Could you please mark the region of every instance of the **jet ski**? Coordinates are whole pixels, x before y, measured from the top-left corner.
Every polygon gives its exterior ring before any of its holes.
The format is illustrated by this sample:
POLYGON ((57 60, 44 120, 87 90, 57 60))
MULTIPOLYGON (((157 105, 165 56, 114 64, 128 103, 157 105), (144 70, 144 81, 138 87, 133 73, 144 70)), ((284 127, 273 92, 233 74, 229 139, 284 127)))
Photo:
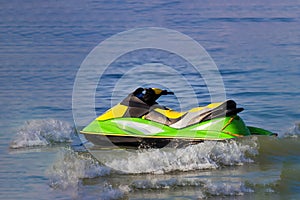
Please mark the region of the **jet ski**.
POLYGON ((122 147, 132 147, 137 148, 141 147, 156 148, 161 148, 170 145, 175 146, 181 144, 194 144, 208 140, 212 140, 219 141, 243 137, 253 135, 277 135, 267 130, 256 127, 246 126, 243 120, 237 114, 245 109, 238 107, 234 100, 228 100, 224 102, 212 103, 206 106, 193 108, 185 112, 178 112, 161 105, 156 102, 159 97, 163 95, 174 95, 174 93, 169 91, 157 88, 139 88, 128 95, 125 99, 98 117, 79 132, 84 134, 85 138, 96 146, 105 146, 113 144, 122 147))

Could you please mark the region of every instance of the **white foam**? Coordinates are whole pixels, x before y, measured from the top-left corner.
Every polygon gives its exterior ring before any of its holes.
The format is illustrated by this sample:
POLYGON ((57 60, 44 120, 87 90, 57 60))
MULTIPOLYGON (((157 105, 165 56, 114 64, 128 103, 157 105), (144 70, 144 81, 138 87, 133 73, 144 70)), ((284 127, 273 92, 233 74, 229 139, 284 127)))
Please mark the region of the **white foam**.
POLYGON ((297 137, 295 138, 299 137, 300 133, 300 122, 295 122, 295 124, 285 132, 284 137, 297 137))
POLYGON ((124 193, 123 191, 119 189, 115 189, 110 186, 109 187, 105 187, 100 193, 98 198, 96 199, 107 200, 111 200, 122 199, 120 198, 124 197, 124 193))
POLYGON ((150 173, 161 174, 169 172, 178 170, 182 171, 186 171, 198 169, 209 169, 217 167, 215 163, 210 159, 207 153, 202 155, 196 152, 198 150, 194 147, 188 147, 183 149, 155 149, 145 150, 138 152, 130 154, 124 158, 118 158, 110 160, 105 162, 105 166, 106 165, 116 170, 121 171, 127 173, 150 173))
POLYGON ((130 192, 138 190, 165 190, 184 187, 189 188, 196 188, 197 193, 195 195, 199 198, 207 198, 213 196, 240 196, 246 193, 251 193, 255 191, 251 188, 246 186, 245 182, 240 179, 236 177, 231 178, 221 177, 215 179, 210 177, 181 177, 165 179, 158 179, 154 178, 143 180, 137 180, 132 182, 128 187, 130 188, 130 192))
POLYGON ((252 156, 257 154, 258 153, 257 148, 257 144, 255 141, 258 139, 253 137, 251 139, 250 137, 246 139, 249 141, 244 140, 243 142, 238 142, 234 140, 233 140, 226 142, 221 142, 217 143, 212 150, 210 156, 219 166, 224 166, 243 165, 243 163, 250 163, 254 161, 251 158, 247 157, 247 154, 252 156))
POLYGON ((180 186, 181 187, 197 186, 201 186, 205 184, 204 183, 203 180, 198 179, 194 178, 180 178, 160 179, 152 178, 149 180, 150 179, 142 180, 137 180, 131 183, 130 188, 133 188, 130 190, 139 189, 168 189, 180 186))
POLYGON ((234 140, 226 142, 219 142, 207 141, 196 145, 192 145, 184 148, 176 149, 162 148, 164 149, 150 149, 128 154, 127 156, 113 158, 112 155, 110 160, 106 160, 104 164, 116 170, 128 173, 138 174, 141 173, 147 173, 162 174, 174 171, 186 171, 208 169, 215 169, 225 165, 242 165, 243 163, 254 162, 246 155, 253 155, 257 153, 255 138, 247 138, 252 141, 243 142, 238 142, 234 140))
MULTIPOLYGON (((50 186, 55 189, 63 190, 64 193, 71 193, 73 198, 82 198, 81 188, 87 186, 82 184, 82 179, 99 177, 97 188, 97 192, 93 192, 88 196, 97 199, 120 199, 138 190, 168 190, 180 187, 187 188, 196 188, 195 197, 200 198, 208 198, 212 196, 235 196, 242 195, 253 192, 253 189, 246 186, 245 181, 237 176, 232 177, 225 174, 221 173, 219 178, 218 173, 214 173, 213 177, 211 170, 198 172, 190 172, 180 173, 174 176, 170 173, 164 174, 168 172, 196 170, 199 169, 214 169, 226 165, 240 165, 246 162, 252 162, 252 159, 247 158, 246 154, 253 154, 257 153, 255 150, 256 138, 249 137, 247 140, 238 141, 234 140, 226 142, 206 142, 180 149, 151 149, 140 151, 128 157, 124 157, 121 159, 114 159, 108 164, 116 166, 118 165, 120 169, 124 168, 128 173, 141 174, 132 176, 133 175, 119 174, 123 177, 129 176, 129 179, 120 179, 117 184, 112 181, 112 183, 106 182, 107 177, 116 172, 101 164, 93 158, 87 153, 81 153, 65 148, 60 151, 55 162, 47 171, 50 186), (159 175, 145 174, 146 173, 160 174, 159 175)), ((114 151, 114 153, 120 155, 119 151, 114 151)))
POLYGON ((244 193, 250 193, 255 191, 250 188, 247 188, 244 183, 240 181, 234 182, 226 182, 228 181, 222 182, 212 182, 208 181, 210 182, 205 183, 204 188, 205 193, 209 196, 238 196, 246 194, 244 193))
POLYGON ((45 119, 41 120, 32 120, 26 121, 24 125, 20 128, 15 137, 10 144, 10 148, 18 148, 38 146, 43 146, 56 143, 71 142, 74 134, 74 129, 69 123, 62 121, 54 119, 45 119))
MULTIPOLYGON (((111 171, 110 169, 100 164, 94 159, 92 158, 90 154, 84 153, 75 152, 71 149, 62 149, 58 154, 56 161, 53 164, 47 171, 46 173, 49 179, 49 183, 50 187, 57 190, 58 189, 65 194, 69 194, 73 199, 84 199, 87 197, 82 195, 87 195, 81 193, 80 190, 85 187, 82 183, 82 179, 100 177, 110 175, 111 171)), ((89 199, 95 199, 108 200, 119 199, 123 197, 125 193, 123 189, 115 188, 111 185, 107 183, 107 184, 97 186, 97 192, 89 194, 89 199)))
POLYGON ((101 165, 90 156, 87 156, 87 154, 81 154, 70 149, 64 149, 58 153, 58 157, 52 166, 47 170, 47 174, 50 180, 50 186, 54 188, 59 188, 63 189, 72 188, 77 188, 80 183, 80 180, 84 178, 94 178, 100 176, 104 176, 110 173, 110 169, 106 167, 101 165))

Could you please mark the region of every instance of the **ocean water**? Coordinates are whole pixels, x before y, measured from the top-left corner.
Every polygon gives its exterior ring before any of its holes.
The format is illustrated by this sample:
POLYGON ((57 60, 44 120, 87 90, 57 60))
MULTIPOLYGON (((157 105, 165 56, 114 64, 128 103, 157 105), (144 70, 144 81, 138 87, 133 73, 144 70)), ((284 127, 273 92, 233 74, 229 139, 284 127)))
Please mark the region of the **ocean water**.
MULTIPOLYGON (((0 199, 203 199, 300 199, 300 108, 299 104, 300 92, 299 78, 300 74, 300 1, 245 2, 233 1, 153 1, 149 2, 133 1, 14 1, 0 2, 0 107, 1 111, 0 120, 0 199), (264 128, 280 134, 278 138, 252 137, 218 143, 206 142, 180 149, 156 149, 140 150, 132 154, 124 154, 120 149, 99 151, 107 159, 100 163, 84 150, 75 131, 72 104, 72 93, 77 72, 87 55, 101 42, 121 32, 143 27, 159 27, 177 31, 190 37, 203 46, 216 64, 223 81, 227 99, 233 99, 246 110, 239 114, 247 124, 264 128)), ((123 97, 142 80, 153 80, 155 86, 159 80, 173 80, 169 73, 159 70, 163 66, 170 66, 190 83, 201 106, 211 102, 211 94, 202 75, 195 72, 189 63, 178 55, 161 50, 141 49, 121 56, 112 62, 98 82, 95 97, 95 113, 100 114, 123 97), (123 75, 135 67, 141 67, 133 73, 123 75), (114 90, 117 84, 122 90, 114 90)), ((192 108, 195 102, 190 99, 192 93, 179 83, 171 85, 177 96, 170 98, 161 98, 161 103, 178 110, 192 108)))

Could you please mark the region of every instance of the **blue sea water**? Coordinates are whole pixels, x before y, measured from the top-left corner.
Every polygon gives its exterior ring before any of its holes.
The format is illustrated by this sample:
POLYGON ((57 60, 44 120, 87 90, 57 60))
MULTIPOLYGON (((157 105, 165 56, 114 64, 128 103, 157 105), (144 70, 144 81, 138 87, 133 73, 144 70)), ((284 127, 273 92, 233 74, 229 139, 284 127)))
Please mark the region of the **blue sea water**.
MULTIPOLYGON (((300 165, 299 152, 300 87, 299 83, 300 71, 300 1, 253 1, 249 2, 229 1, 111 1, 22 1, 14 0, 0 2, 0 110, 0 156, 0 199, 73 199, 195 199, 199 198, 222 199, 300 199, 300 184, 299 173, 300 165), (70 140, 76 140, 73 132, 72 93, 76 74, 87 55, 101 42, 121 32, 136 28, 159 27, 178 31, 192 38, 204 47, 216 64, 222 77, 226 93, 226 98, 233 99, 246 110, 240 115, 250 125, 258 126, 279 133, 281 139, 270 139, 252 138, 248 141, 243 141, 217 145, 215 150, 208 157, 190 156, 203 154, 210 143, 172 152, 163 152, 157 151, 143 152, 129 160, 109 161, 111 165, 128 167, 130 174, 116 173, 91 159, 88 155, 75 152, 70 147, 70 140), (151 166, 147 162, 146 156, 154 158, 151 166), (165 162, 158 161, 164 156, 165 162)), ((166 64, 183 74, 192 85, 201 104, 207 104, 211 100, 204 80, 181 58, 173 54, 157 50, 146 49, 123 55, 114 62, 100 80, 96 96, 96 109, 98 114, 110 107, 113 88, 125 72, 133 66, 139 66, 147 63, 166 64)), ((163 104, 179 109, 177 99, 162 99, 163 104)), ((163 79, 165 75, 154 71, 142 76, 163 79)), ((173 85, 180 92, 179 96, 189 98, 189 93, 179 86, 173 85)), ((185 108, 191 108, 193 104, 186 101, 185 108)))

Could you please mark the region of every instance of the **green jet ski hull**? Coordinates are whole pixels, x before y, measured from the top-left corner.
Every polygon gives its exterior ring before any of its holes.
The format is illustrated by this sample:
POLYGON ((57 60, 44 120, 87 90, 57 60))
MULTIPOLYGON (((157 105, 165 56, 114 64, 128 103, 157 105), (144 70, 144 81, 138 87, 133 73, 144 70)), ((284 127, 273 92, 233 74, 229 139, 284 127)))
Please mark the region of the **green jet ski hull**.
POLYGON ((243 137, 251 135, 273 135, 272 132, 259 128, 246 126, 243 120, 238 115, 216 118, 211 120, 179 129, 148 120, 137 118, 117 118, 103 121, 95 120, 80 132, 85 135, 86 139, 92 142, 93 144, 101 146, 111 146, 111 143, 118 146, 127 147, 144 147, 161 148, 167 145, 177 146, 178 145, 193 144, 205 141, 206 140, 213 140, 217 141, 243 137))

